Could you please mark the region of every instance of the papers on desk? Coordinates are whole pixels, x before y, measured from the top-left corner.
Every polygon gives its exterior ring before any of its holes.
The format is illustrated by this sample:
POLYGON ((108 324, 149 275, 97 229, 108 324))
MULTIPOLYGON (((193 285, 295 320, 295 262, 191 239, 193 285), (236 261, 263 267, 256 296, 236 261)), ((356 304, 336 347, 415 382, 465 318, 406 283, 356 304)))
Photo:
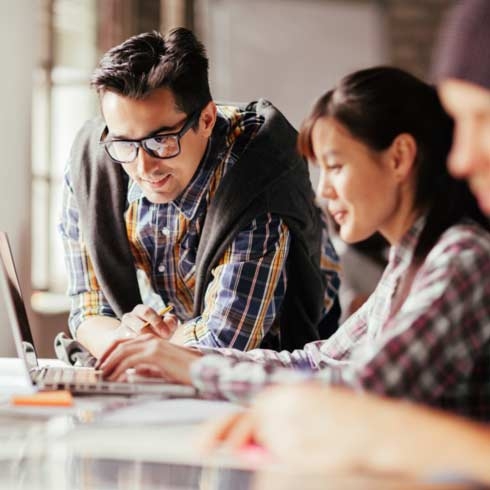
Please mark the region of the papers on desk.
POLYGON ((135 403, 120 409, 101 414, 96 420, 105 425, 136 425, 140 424, 157 425, 193 424, 198 423, 211 418, 223 416, 244 409, 239 405, 227 402, 192 399, 161 399, 135 403))
POLYGON ((231 403, 191 399, 154 399, 133 403, 128 406, 106 411, 97 415, 93 423, 75 426, 71 432, 66 434, 64 441, 72 454, 77 456, 115 460, 137 460, 151 462, 167 462, 190 465, 197 464, 202 460, 202 455, 196 446, 196 442, 200 428, 199 423, 207 419, 222 417, 235 411, 244 409, 242 407, 231 403))

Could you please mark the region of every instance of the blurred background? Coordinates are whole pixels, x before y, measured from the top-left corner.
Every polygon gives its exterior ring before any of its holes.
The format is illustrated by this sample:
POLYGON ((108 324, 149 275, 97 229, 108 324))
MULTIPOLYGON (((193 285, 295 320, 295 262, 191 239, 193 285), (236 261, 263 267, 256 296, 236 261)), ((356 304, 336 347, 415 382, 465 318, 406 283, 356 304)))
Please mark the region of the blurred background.
MULTIPOLYGON (((154 29, 164 31, 179 25, 192 28, 206 46, 210 60, 210 80, 213 97, 218 101, 246 102, 262 97, 272 100, 297 127, 315 99, 349 71, 378 64, 394 64, 427 79, 433 44, 441 19, 456 0, 17 0, 0 2, 0 41, 2 72, 0 79, 0 146, 3 150, 0 172, 2 195, 0 199, 0 228, 9 234, 38 352, 43 356, 53 356, 52 341, 55 333, 65 328, 69 302, 65 296, 66 278, 61 244, 57 235, 61 181, 73 137, 83 122, 99 112, 95 93, 89 89, 88 80, 102 53, 134 34, 154 29)), ((0 300, 0 356, 13 355, 14 351, 3 304, 0 300)))

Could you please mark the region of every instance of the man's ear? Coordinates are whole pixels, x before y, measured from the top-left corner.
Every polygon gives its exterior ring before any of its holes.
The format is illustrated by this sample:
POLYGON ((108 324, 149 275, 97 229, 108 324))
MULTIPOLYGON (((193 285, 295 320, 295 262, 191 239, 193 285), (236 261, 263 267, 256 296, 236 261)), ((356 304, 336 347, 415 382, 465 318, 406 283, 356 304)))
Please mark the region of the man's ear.
POLYGON ((400 133, 393 141, 388 151, 389 164, 397 180, 401 181, 405 180, 412 170, 414 166, 417 153, 417 144, 413 136, 407 133, 400 133))
POLYGON ((204 137, 209 137, 211 134, 213 129, 216 122, 217 112, 216 104, 211 100, 204 108, 201 112, 199 123, 199 128, 203 133, 204 137))

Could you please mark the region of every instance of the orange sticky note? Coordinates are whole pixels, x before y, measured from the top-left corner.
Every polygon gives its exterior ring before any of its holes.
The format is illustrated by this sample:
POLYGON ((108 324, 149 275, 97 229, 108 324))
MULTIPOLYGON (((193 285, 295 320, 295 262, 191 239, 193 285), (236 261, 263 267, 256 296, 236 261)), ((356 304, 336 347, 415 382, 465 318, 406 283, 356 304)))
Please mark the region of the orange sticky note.
POLYGON ((73 406, 73 398, 71 392, 64 390, 59 390, 57 391, 49 391, 39 392, 28 395, 15 395, 11 398, 11 402, 13 405, 34 406, 73 406))

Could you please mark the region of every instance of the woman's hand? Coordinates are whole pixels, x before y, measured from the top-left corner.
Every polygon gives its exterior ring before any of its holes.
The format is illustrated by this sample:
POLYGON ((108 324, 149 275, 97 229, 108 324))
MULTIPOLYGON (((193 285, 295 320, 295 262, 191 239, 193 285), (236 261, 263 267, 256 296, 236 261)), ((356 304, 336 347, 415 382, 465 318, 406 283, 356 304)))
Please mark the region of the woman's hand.
POLYGON ((127 381, 126 369, 132 368, 136 369, 136 374, 158 376, 174 383, 191 384, 190 371, 190 365, 203 355, 198 350, 175 345, 152 334, 143 334, 131 339, 121 339, 115 340, 98 361, 96 368, 102 370, 105 378, 112 381, 127 381))
POLYGON ((366 443, 373 445, 383 425, 383 416, 390 420, 391 412, 378 412, 384 402, 367 398, 344 389, 334 389, 313 383, 294 386, 280 386, 269 388, 258 396, 251 408, 243 412, 231 415, 219 421, 210 423, 203 428, 200 438, 200 446, 205 452, 220 447, 235 450, 250 444, 256 444, 265 449, 271 460, 299 469, 310 471, 330 470, 339 471, 357 469, 368 465, 370 456, 366 452, 366 443))
POLYGON ((224 447, 231 450, 236 450, 249 444, 257 444, 256 433, 260 422, 255 420, 255 411, 253 407, 249 409, 222 417, 218 420, 214 420, 204 425, 199 435, 198 444, 202 451, 206 453, 218 448, 219 447, 224 447))
POLYGON ((250 409, 242 413, 232 415, 221 421, 208 424, 201 433, 201 447, 208 451, 220 445, 234 449, 250 443, 262 446, 273 461, 290 469, 311 472, 341 472, 364 471, 392 476, 396 474, 408 477, 423 477, 449 471, 490 482, 488 459, 490 452, 490 430, 483 426, 446 413, 404 401, 357 393, 344 389, 311 384, 291 386, 277 386, 268 389, 258 396, 250 409))

